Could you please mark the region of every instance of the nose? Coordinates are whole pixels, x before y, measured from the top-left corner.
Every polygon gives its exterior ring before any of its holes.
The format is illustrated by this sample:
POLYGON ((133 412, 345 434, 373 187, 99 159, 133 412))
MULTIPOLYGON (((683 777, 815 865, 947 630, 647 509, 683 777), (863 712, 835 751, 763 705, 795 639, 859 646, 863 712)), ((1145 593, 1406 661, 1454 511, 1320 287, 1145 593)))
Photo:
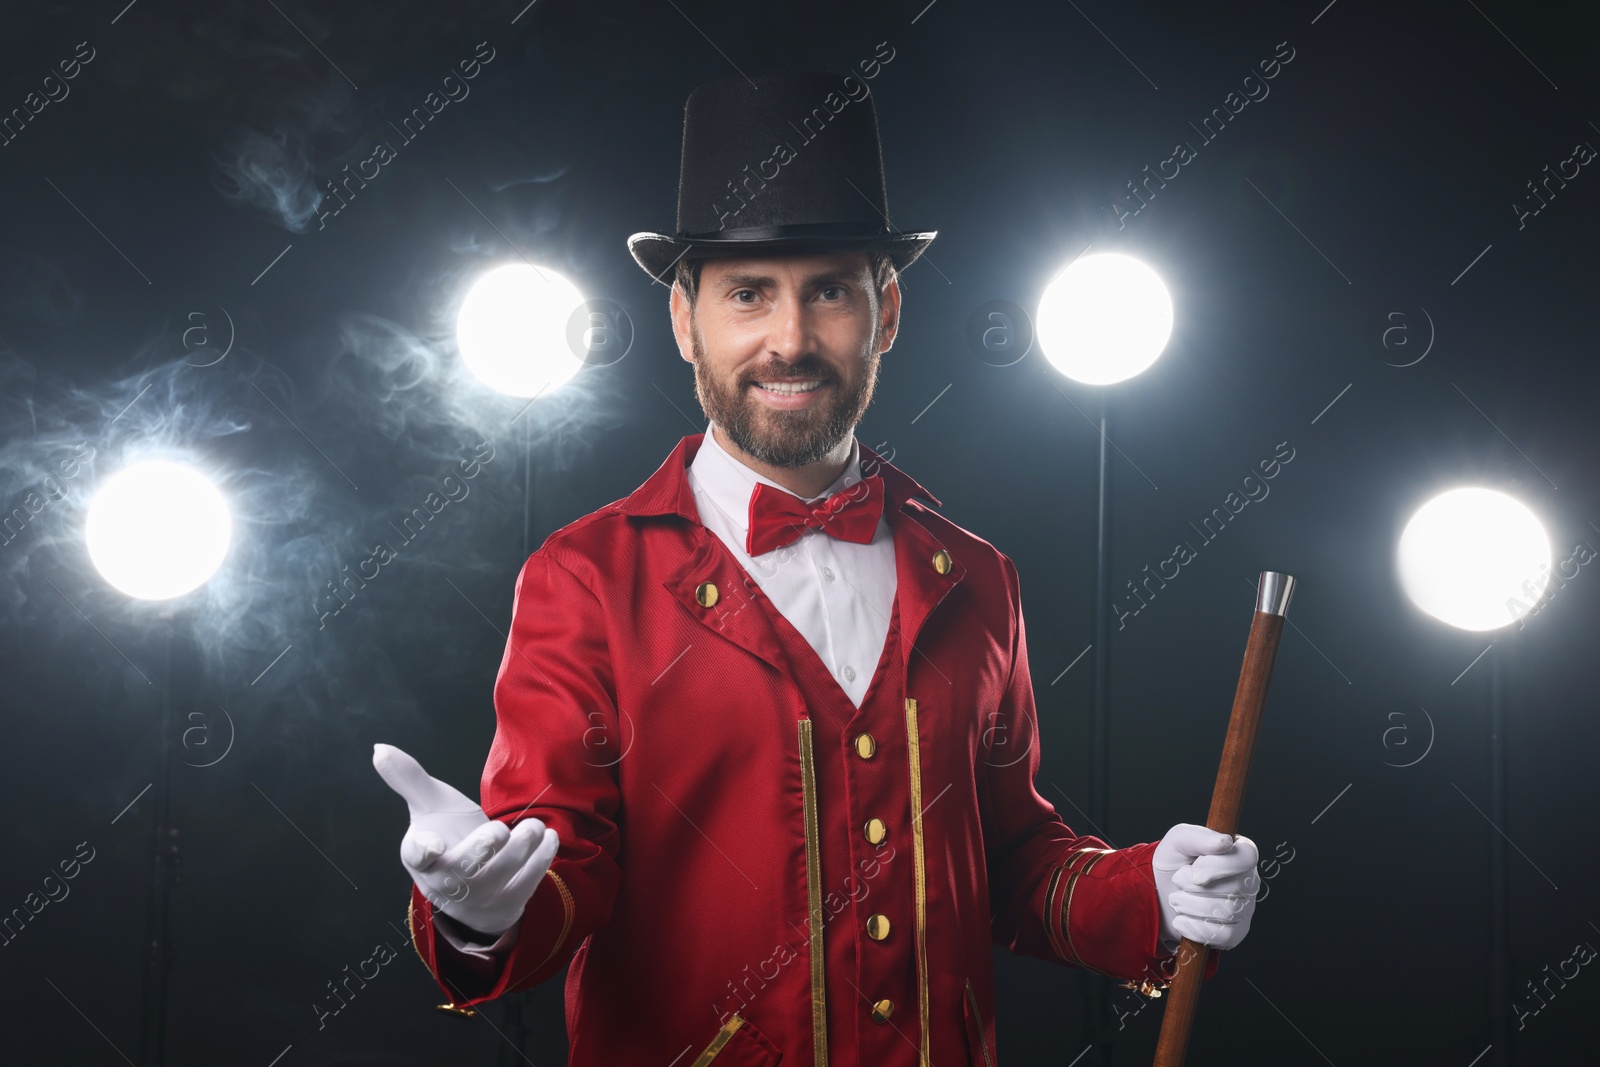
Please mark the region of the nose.
POLYGON ((770 321, 770 332, 767 339, 771 355, 792 363, 806 356, 812 350, 811 321, 808 311, 803 300, 787 297, 781 300, 770 321))

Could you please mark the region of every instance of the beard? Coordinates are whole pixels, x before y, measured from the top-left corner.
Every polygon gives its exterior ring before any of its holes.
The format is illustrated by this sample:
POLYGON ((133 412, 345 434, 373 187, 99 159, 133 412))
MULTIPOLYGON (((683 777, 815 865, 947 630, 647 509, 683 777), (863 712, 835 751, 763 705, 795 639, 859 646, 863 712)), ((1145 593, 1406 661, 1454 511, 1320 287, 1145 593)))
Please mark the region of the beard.
POLYGON ((853 388, 846 386, 820 358, 809 355, 793 363, 773 362, 756 369, 747 376, 719 382, 710 371, 701 334, 697 326, 692 329, 696 396, 704 412, 738 448, 758 461, 779 468, 801 468, 824 458, 853 433, 873 397, 881 360, 878 350, 879 330, 874 329, 865 370, 853 388), (751 393, 755 381, 775 381, 810 377, 832 385, 831 396, 805 408, 788 410, 771 409, 751 393))

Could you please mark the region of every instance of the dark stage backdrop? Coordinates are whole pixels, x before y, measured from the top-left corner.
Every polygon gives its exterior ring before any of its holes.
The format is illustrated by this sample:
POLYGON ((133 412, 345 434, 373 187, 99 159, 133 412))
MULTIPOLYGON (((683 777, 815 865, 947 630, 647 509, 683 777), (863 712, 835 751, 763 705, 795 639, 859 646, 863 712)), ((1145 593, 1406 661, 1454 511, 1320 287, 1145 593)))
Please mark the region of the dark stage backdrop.
MULTIPOLYGON (((1033 307, 1053 270, 1089 247, 1141 256, 1169 282, 1177 323, 1163 359, 1113 392, 1110 841, 1134 844, 1204 815, 1260 569, 1298 577, 1242 823, 1272 865, 1252 934, 1205 988, 1191 1063, 1471 1064, 1489 1046, 1490 841, 1507 839, 1517 1063, 1579 1062, 1600 976, 1567 960, 1599 941, 1595 659, 1600 534, 1594 316, 1600 119, 1592 9, 1486 0, 1423 4, 797 3, 344 3, 114 1, 7 5, 0 34, 0 488, 11 523, 0 547, 2 914, 28 911, 0 943, 4 1063, 136 1061, 164 691, 180 878, 171 895, 170 1064, 488 1064, 565 1062, 559 981, 468 1021, 450 1017, 404 936, 403 806, 370 768, 374 741, 399 744, 472 793, 494 728, 490 697, 523 550, 523 447, 533 438, 532 541, 632 490, 703 419, 668 329, 666 299, 625 253, 630 232, 672 229, 683 97, 700 80, 791 64, 849 70, 872 58, 894 224, 941 234, 904 280, 904 324, 859 435, 942 497, 945 514, 1013 556, 1020 570, 1044 745, 1039 791, 1086 830, 1091 642, 1098 394, 1058 376, 1037 352, 1001 368, 968 347, 968 320, 989 300, 1033 307), (1571 577, 1522 628, 1468 635, 1421 615, 1399 590, 1393 548, 1410 511, 1438 490, 1468 482, 1508 490, 1541 514, 1571 577), (235 505, 236 543, 219 577, 166 619, 113 593, 89 565, 80 530, 93 485, 146 445, 191 450, 235 505), (633 348, 527 412, 460 379, 450 323, 466 283, 523 253, 629 313, 633 348), (465 460, 478 465, 467 487, 347 602, 326 594, 465 460), (1488 683, 1497 669, 1506 684, 1509 820, 1488 822, 1488 683), (1274 456, 1277 476, 1209 540, 1194 528, 1274 456), (477 75, 414 129, 398 127, 466 59, 477 75), (1198 551, 1152 598, 1128 592, 1186 540, 1198 551), (333 1014, 328 985, 379 956, 380 972, 333 1014), (346 166, 378 173, 340 206, 323 196, 346 166)), ((1090 1044, 1083 974, 998 952, 999 1044, 1007 1064, 1069 1064, 1090 1044)), ((1095 1062, 1148 1063, 1161 1009, 1108 986, 1095 1062)))

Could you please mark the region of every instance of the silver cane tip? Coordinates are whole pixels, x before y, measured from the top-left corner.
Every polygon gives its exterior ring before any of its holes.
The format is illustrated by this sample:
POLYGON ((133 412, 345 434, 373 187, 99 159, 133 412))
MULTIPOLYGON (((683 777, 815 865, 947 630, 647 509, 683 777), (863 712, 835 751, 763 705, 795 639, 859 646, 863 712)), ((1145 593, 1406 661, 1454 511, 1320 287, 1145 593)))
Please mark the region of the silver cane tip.
POLYGON ((1272 571, 1265 571, 1260 573, 1256 611, 1285 617, 1294 590, 1295 580, 1292 576, 1272 571))

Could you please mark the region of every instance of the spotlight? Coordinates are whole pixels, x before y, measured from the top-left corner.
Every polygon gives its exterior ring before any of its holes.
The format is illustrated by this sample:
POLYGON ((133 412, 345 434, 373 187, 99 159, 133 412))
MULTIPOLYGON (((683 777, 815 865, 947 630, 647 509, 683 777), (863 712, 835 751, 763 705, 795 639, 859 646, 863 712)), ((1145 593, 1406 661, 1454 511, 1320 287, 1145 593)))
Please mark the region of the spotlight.
POLYGON ((1402 532, 1398 549, 1398 565, 1402 587, 1413 602, 1424 611, 1453 626, 1470 631, 1488 631, 1514 623, 1534 607, 1549 585, 1552 554, 1545 528, 1531 510, 1517 500, 1491 489, 1471 487, 1447 491, 1421 506, 1402 532))
POLYGON ((1126 255, 1107 253, 1079 258, 1055 275, 1041 298, 1036 318, 1038 346, 1053 366, 1065 376, 1084 384, 1105 385, 1122 381, 1145 371, 1160 356, 1170 337, 1174 313, 1169 293, 1157 274, 1144 263, 1126 255))
POLYGON ((108 583, 130 597, 146 600, 168 600, 185 594, 205 583, 225 559, 231 540, 231 517, 223 496, 204 476, 190 468, 168 461, 143 461, 118 472, 99 489, 89 508, 85 533, 90 559, 108 583))
POLYGON ((585 300, 573 283, 554 271, 519 263, 492 269, 472 286, 461 306, 457 323, 457 341, 464 362, 481 381, 499 392, 518 397, 533 397, 553 391, 567 382, 583 364, 569 348, 565 332, 570 318, 585 300))

